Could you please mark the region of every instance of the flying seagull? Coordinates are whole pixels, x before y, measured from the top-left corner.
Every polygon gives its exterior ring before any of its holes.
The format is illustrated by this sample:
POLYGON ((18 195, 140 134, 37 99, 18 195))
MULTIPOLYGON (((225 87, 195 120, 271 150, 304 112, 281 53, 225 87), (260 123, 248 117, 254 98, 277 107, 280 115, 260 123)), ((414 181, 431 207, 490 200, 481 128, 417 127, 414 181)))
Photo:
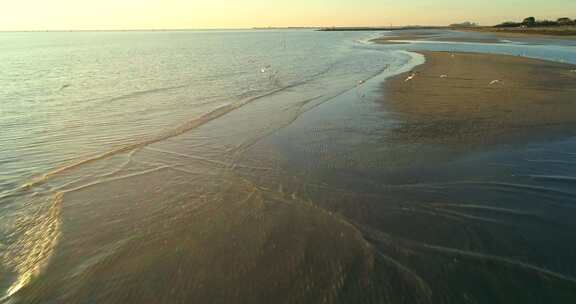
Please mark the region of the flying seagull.
POLYGON ((60 91, 61 91, 71 86, 71 84, 65 84, 61 86, 60 91))

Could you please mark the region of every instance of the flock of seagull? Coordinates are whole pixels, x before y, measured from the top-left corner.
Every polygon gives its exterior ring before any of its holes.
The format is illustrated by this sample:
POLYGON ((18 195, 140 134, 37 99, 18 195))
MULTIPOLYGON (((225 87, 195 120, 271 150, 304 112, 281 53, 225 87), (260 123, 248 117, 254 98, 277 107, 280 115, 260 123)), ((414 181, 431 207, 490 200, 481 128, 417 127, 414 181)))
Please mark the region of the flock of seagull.
MULTIPOLYGON (((404 82, 408 82, 413 80, 419 73, 420 72, 411 72, 409 76, 404 80, 404 82)), ((493 85, 503 82, 500 80, 496 79, 489 82, 489 85, 493 85)), ((448 78, 448 76, 447 74, 444 74, 440 75, 440 78, 448 78)))
MULTIPOLYGON (((412 71, 409 75, 404 81, 404 82, 408 82, 413 80, 419 73, 419 72, 412 71)), ((496 79, 489 82, 489 85, 493 85, 503 82, 500 80, 496 79)), ((448 76, 447 74, 444 74, 440 75, 440 78, 448 78, 448 76)), ((456 56, 452 52, 451 57, 453 58, 456 56)), ((573 72, 576 72, 576 70, 573 70, 573 72)))
MULTIPOLYGON (((412 71, 404 81, 404 82, 408 82, 414 80, 419 73, 420 72, 414 71, 412 71)), ((267 66, 262 67, 260 72, 262 73, 266 73, 270 70, 271 66, 269 65, 265 65, 267 66)), ((491 85, 495 85, 503 82, 502 80, 496 79, 491 81, 487 84, 491 85)), ((446 74, 443 74, 438 77, 442 78, 446 78, 450 77, 446 74)), ((364 80, 360 80, 359 82, 358 80, 358 85, 362 85, 366 82, 364 80)), ((573 69, 569 71, 576 74, 576 69, 573 69)), ((455 58, 455 54, 452 53, 450 57, 455 58)))
MULTIPOLYGON (((409 75, 404 81, 404 82, 408 82, 413 80, 419 73, 419 72, 412 71, 409 75)), ((495 85, 503 82, 501 81, 503 80, 496 79, 489 82, 489 85, 495 85)), ((444 74, 440 75, 440 78, 448 78, 448 76, 447 74, 444 74)), ((576 73, 576 69, 573 69, 569 71, 572 73, 576 73)), ((451 57, 454 58, 455 56, 455 54, 451 54, 451 57)))

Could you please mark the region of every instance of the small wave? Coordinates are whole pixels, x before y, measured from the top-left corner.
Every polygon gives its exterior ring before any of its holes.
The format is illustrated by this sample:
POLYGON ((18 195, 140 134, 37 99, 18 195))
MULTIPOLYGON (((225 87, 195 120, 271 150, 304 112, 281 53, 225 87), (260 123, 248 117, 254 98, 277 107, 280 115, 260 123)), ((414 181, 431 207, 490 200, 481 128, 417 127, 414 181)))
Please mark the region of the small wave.
POLYGON ((493 187, 503 189, 510 188, 508 189, 522 190, 537 193, 571 198, 575 196, 575 194, 568 192, 563 191, 552 188, 537 186, 526 184, 515 183, 501 182, 494 182, 486 181, 484 182, 461 182, 442 184, 445 185, 465 185, 478 186, 493 187))
POLYGON ((428 283, 419 275, 413 270, 402 264, 391 257, 383 253, 379 250, 375 249, 377 256, 384 260, 386 263, 390 264, 395 267, 396 267, 399 272, 404 275, 404 280, 407 282, 413 282, 417 291, 419 291, 419 295, 423 295, 424 299, 430 299, 432 294, 432 290, 428 283))
POLYGON ((576 181, 576 177, 572 176, 554 175, 529 175, 527 176, 535 180, 546 181, 558 182, 562 182, 575 183, 576 181))
POLYGON ((143 96, 150 94, 178 89, 187 87, 190 85, 180 85, 176 86, 172 86, 157 88, 147 90, 137 91, 122 95, 106 99, 103 100, 107 102, 112 102, 143 96))
POLYGON ((402 245, 404 247, 413 248, 417 248, 451 256, 459 256, 465 258, 477 259, 483 261, 489 261, 515 268, 536 273, 542 276, 568 282, 576 285, 576 278, 569 276, 538 266, 514 259, 471 251, 452 248, 430 244, 398 237, 393 237, 385 233, 366 226, 359 226, 360 231, 369 239, 375 242, 398 246, 402 245))
POLYGON ((125 175, 106 179, 97 181, 79 186, 75 188, 65 190, 64 193, 70 193, 75 192, 106 183, 127 179, 152 173, 162 170, 170 168, 170 166, 166 165, 161 165, 161 166, 143 171, 125 175))
POLYGON ((549 277, 568 282, 576 285, 576 279, 572 277, 538 266, 517 260, 509 258, 491 255, 487 254, 464 250, 432 245, 420 242, 404 240, 408 243, 417 247, 428 249, 436 252, 454 255, 499 263, 528 271, 534 272, 546 277, 549 277))
POLYGON ((576 162, 567 161, 561 160, 554 160, 552 159, 540 160, 526 159, 527 162, 538 163, 545 163, 563 165, 576 165, 576 162))
MULTIPOLYGON (((563 224, 556 221, 543 215, 538 214, 534 212, 531 212, 513 209, 499 207, 489 206, 470 204, 462 204, 440 203, 435 203, 431 205, 451 209, 469 210, 475 212, 480 212, 493 214, 499 216, 508 216, 519 217, 529 219, 540 223, 549 227, 553 226, 557 227, 561 227, 565 228, 563 224)), ((502 223, 506 225, 509 225, 509 223, 502 223)))
POLYGON ((386 33, 384 32, 380 32, 376 33, 373 33, 361 39, 360 39, 353 41, 362 45, 373 45, 377 43, 373 40, 375 40, 382 37, 382 33, 386 33))
POLYGON ((460 212, 458 212, 442 208, 425 206, 425 205, 421 207, 431 210, 433 212, 442 213, 463 219, 464 220, 471 220, 491 223, 495 224, 495 223, 503 225, 508 225, 507 223, 494 219, 490 218, 472 215, 460 212))
POLYGON ((519 211, 514 209, 505 208, 489 206, 469 204, 460 204, 440 203, 434 203, 433 206, 446 207, 450 208, 467 209, 489 211, 498 213, 515 215, 526 216, 534 216, 534 214, 526 212, 519 211))
POLYGON ((158 134, 142 140, 138 142, 119 147, 100 154, 89 157, 68 165, 57 168, 38 177, 26 183, 8 195, 13 195, 17 192, 28 190, 47 181, 52 177, 88 164, 139 148, 145 147, 150 145, 185 133, 223 116, 252 102, 281 92, 305 83, 311 80, 305 80, 263 94, 249 98, 237 103, 233 103, 221 106, 198 117, 182 124, 175 128, 158 134))
POLYGON ((389 75, 386 77, 390 77, 398 75, 403 73, 408 72, 416 67, 425 63, 427 58, 423 55, 415 52, 411 52, 402 50, 394 51, 394 53, 396 53, 408 56, 408 60, 403 64, 396 69, 391 70, 392 73, 389 75))
POLYGON ((60 215, 63 196, 63 193, 59 192, 49 198, 47 209, 41 208, 34 214, 18 223, 16 230, 19 236, 12 242, 0 256, 0 261, 12 271, 16 274, 16 279, 6 291, 4 296, 0 298, 2 300, 9 298, 31 282, 34 278, 38 276, 48 263, 60 236, 60 215))
POLYGON ((223 167, 227 165, 226 163, 220 161, 214 160, 204 157, 196 156, 167 150, 156 148, 147 147, 146 150, 152 151, 160 153, 167 154, 180 157, 196 160, 223 167))

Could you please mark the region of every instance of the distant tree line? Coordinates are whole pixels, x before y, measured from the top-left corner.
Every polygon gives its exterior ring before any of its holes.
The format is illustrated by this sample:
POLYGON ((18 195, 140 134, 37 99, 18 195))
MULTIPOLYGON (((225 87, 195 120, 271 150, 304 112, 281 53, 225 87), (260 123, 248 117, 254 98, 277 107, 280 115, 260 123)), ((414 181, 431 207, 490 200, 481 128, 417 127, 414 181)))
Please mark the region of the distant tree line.
POLYGON ((515 22, 505 22, 494 27, 498 27, 502 28, 519 27, 544 27, 563 26, 576 25, 576 19, 573 20, 567 17, 560 18, 555 21, 549 20, 538 20, 534 17, 527 17, 521 23, 515 22))
POLYGON ((464 21, 466 22, 450 24, 450 27, 477 27, 478 25, 479 24, 472 22, 468 21, 464 21))

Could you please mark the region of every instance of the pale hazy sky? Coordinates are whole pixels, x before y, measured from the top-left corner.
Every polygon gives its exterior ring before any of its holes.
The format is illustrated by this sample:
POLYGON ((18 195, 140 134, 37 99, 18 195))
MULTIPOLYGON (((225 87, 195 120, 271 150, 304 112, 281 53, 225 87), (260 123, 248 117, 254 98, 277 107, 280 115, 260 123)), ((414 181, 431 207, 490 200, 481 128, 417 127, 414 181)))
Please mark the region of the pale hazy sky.
POLYGON ((551 18, 564 17, 568 12, 575 15, 570 18, 576 18, 576 0, 293 0, 287 1, 267 0, 73 0, 0 0, 0 30, 132 29, 216 28, 242 28, 272 26, 365 26, 418 24, 427 25, 442 25, 469 20, 488 25, 510 20, 519 20, 532 14, 540 18, 551 18))

